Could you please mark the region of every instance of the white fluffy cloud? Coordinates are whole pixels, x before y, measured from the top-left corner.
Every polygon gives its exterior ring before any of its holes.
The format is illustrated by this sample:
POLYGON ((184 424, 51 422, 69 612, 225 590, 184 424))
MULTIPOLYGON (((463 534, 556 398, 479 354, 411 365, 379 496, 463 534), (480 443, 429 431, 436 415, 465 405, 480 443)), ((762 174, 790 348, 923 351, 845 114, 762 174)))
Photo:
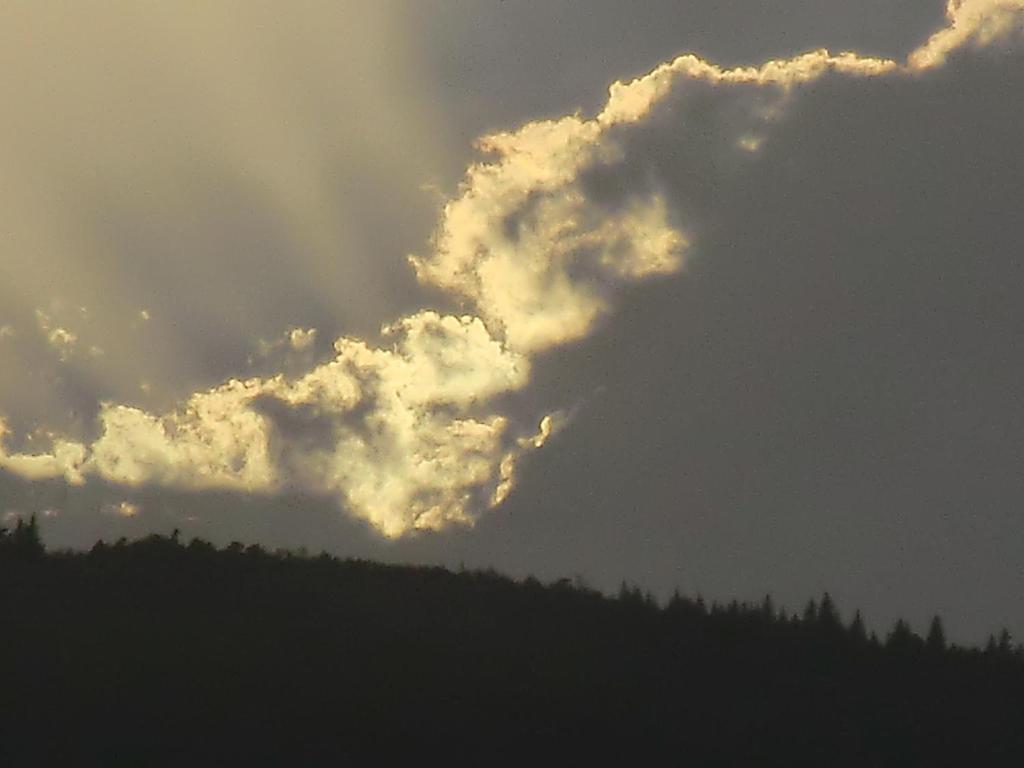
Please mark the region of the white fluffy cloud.
POLYGON ((478 511, 499 502, 511 488, 515 463, 522 450, 541 445, 552 427, 550 416, 526 431, 511 424, 507 417, 486 408, 489 398, 521 388, 528 381, 529 361, 492 338, 478 318, 445 316, 427 311, 405 318, 384 331, 394 344, 389 348, 372 348, 358 339, 342 338, 335 343, 335 357, 298 378, 234 380, 193 396, 173 413, 153 414, 125 405, 105 404, 99 414, 101 436, 89 445, 57 438, 49 454, 0 454, 0 466, 31 479, 62 477, 75 485, 91 475, 124 486, 163 485, 193 489, 219 488, 250 492, 274 492, 293 485, 338 496, 346 507, 391 537, 416 529, 438 529, 452 522, 471 523, 478 511))
MULTIPOLYGON (((502 401, 528 384, 532 355, 584 337, 614 308, 616 295, 625 285, 680 270, 692 238, 661 195, 657 178, 623 180, 613 202, 594 194, 586 180, 596 170, 622 168, 630 131, 643 128, 656 106, 670 96, 685 98, 687 83, 697 82, 735 94, 741 117, 715 129, 729 136, 738 158, 755 153, 774 117, 809 83, 831 72, 853 77, 902 76, 943 64, 954 49, 1005 39, 1021 28, 1024 0, 951 0, 948 25, 902 63, 822 50, 756 67, 725 70, 691 55, 680 57, 631 82, 611 85, 607 106, 591 120, 578 115, 534 123, 480 140, 487 158, 469 168, 457 196, 444 206, 429 253, 411 258, 419 279, 464 299, 469 314, 459 317, 423 310, 385 327, 381 347, 351 337, 336 340, 332 357, 297 376, 278 375, 231 382, 194 395, 173 412, 156 414, 125 405, 103 404, 99 417, 100 436, 89 445, 55 436, 49 453, 5 453, 0 421, 0 467, 32 479, 57 476, 78 484, 91 475, 121 486, 164 485, 182 488, 273 492, 292 487, 337 497, 345 508, 391 538, 416 530, 472 523, 482 511, 501 502, 514 486, 516 464, 524 452, 541 446, 557 424, 557 415, 539 413, 524 423, 502 401), (751 88, 764 97, 750 102, 751 88)), ((292 350, 312 350, 315 330, 294 329, 285 338, 292 350)))

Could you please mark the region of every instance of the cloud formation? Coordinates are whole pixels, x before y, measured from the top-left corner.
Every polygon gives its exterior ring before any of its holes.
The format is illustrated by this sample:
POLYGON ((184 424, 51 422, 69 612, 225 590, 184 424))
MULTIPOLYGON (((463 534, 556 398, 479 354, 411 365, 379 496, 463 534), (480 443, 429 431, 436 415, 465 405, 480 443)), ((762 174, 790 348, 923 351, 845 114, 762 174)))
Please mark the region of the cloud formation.
POLYGON ((948 26, 935 33, 926 43, 911 54, 907 62, 911 69, 922 70, 942 65, 953 52, 965 47, 983 47, 1014 36, 1018 38, 1024 33, 1024 4, 1019 0, 948 0, 946 13, 948 26))
POLYGON ((390 537, 416 529, 437 529, 453 522, 470 523, 477 511, 500 502, 511 488, 515 463, 522 451, 542 444, 552 428, 551 416, 525 431, 486 406, 491 397, 521 388, 528 380, 528 361, 490 336, 479 319, 423 311, 384 329, 393 346, 373 349, 360 339, 340 338, 335 344, 335 357, 300 377, 236 380, 194 395, 175 412, 156 415, 135 407, 104 403, 99 416, 101 436, 89 445, 55 437, 52 451, 44 454, 0 454, 0 466, 30 479, 61 477, 71 484, 82 484, 89 475, 126 487, 160 485, 189 489, 226 489, 247 492, 274 492, 296 487, 339 497, 349 509, 390 537))
MULTIPOLYGON (((968 45, 988 45, 1019 32, 1024 14, 1024 0, 952 0, 947 10, 950 25, 909 56, 906 63, 821 50, 748 68, 723 69, 692 55, 681 56, 628 83, 613 83, 606 106, 591 120, 577 115, 537 122, 480 139, 479 146, 487 157, 469 168, 457 195, 444 206, 429 252, 410 258, 419 280, 462 299, 467 314, 456 316, 423 309, 384 328, 381 346, 346 336, 335 341, 332 356, 301 375, 277 375, 230 381, 192 396, 174 411, 157 414, 115 402, 101 405, 98 438, 88 444, 56 436, 48 453, 0 453, 0 467, 30 479, 61 477, 73 485, 93 476, 125 487, 152 486, 270 493, 293 489, 336 496, 344 508, 390 537, 472 521, 506 497, 514 485, 516 464, 525 452, 541 446, 559 424, 558 414, 540 412, 528 420, 514 414, 505 399, 528 386, 532 361, 537 354, 587 337, 614 308, 617 294, 630 284, 679 271, 696 242, 683 212, 670 209, 656 173, 630 174, 630 154, 658 106, 685 99, 697 85, 715 89, 726 104, 708 130, 726 139, 738 162, 753 154, 802 86, 831 73, 847 77, 905 76, 943 65, 953 51, 968 45)), ((294 330, 286 337, 293 350, 309 349, 316 339, 312 330, 294 330)))

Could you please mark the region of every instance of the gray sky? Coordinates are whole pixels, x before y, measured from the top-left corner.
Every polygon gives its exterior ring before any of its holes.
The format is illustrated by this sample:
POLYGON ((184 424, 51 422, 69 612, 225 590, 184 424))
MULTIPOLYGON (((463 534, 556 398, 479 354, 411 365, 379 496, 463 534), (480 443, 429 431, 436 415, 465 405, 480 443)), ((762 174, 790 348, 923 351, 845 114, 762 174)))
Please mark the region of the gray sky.
POLYGON ((46 537, 59 547, 160 530, 379 558, 483 566, 549 578, 575 574, 610 590, 623 578, 665 594, 675 587, 717 599, 775 597, 795 607, 824 589, 880 626, 903 614, 919 626, 940 611, 954 636, 973 641, 1004 624, 1024 638, 1024 493, 1019 470, 1024 414, 1019 398, 1024 178, 1021 17, 1019 0, 968 0, 946 13, 942 2, 562 2, 435 0, 411 3, 208 3, 191 6, 20 5, 0 31, 0 95, 11 118, 0 129, 0 201, 0 415, 6 430, 0 461, 0 513, 43 512, 46 537), (793 56, 824 48, 856 57, 793 56))

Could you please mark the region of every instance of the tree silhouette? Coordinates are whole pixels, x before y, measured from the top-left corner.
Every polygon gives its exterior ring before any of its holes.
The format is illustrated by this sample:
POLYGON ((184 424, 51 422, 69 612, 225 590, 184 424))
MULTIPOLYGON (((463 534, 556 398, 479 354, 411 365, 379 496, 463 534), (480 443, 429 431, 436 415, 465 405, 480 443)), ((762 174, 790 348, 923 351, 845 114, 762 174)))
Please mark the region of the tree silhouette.
POLYGON ((96 545, 87 552, 44 552, 34 520, 0 532, 0 604, 3 608, 0 765, 328 765, 399 762, 427 752, 458 749, 471 756, 521 748, 524 759, 562 754, 600 765, 621 754, 639 764, 822 766, 822 754, 843 754, 828 765, 1024 765, 1024 733, 1018 723, 1024 668, 1007 631, 991 639, 989 654, 939 643, 942 622, 933 620, 927 645, 900 619, 882 646, 866 634, 860 611, 843 632, 836 606, 827 593, 799 618, 764 601, 706 603, 675 593, 664 608, 636 586, 623 584, 619 600, 569 580, 512 580, 490 571, 394 566, 233 545, 220 549, 196 538, 185 544, 178 534, 96 545), (119 742, 103 742, 115 718, 119 742))
POLYGON ((19 517, 12 531, 3 530, 3 534, 0 538, 0 554, 12 559, 29 560, 41 558, 45 554, 45 549, 41 539, 36 515, 33 514, 27 522, 19 517))
POLYGON ((926 647, 933 652, 940 652, 946 650, 946 637, 942 622, 939 616, 936 615, 931 622, 926 640, 926 647))
POLYGON ((898 619, 887 638, 886 645, 887 648, 899 652, 906 652, 914 650, 918 647, 920 640, 913 632, 907 622, 902 619, 898 619))
POLYGON ((803 622, 808 625, 812 625, 817 622, 818 614, 818 607, 815 601, 811 598, 806 605, 803 611, 802 618, 803 622))
POLYGON ((841 623, 839 615, 835 605, 829 593, 824 592, 818 611, 817 620, 819 625, 827 631, 833 631, 837 630, 841 627, 841 623))
POLYGON ((1008 656, 1013 653, 1012 638, 1008 630, 1005 627, 1000 631, 997 649, 999 653, 1008 656))

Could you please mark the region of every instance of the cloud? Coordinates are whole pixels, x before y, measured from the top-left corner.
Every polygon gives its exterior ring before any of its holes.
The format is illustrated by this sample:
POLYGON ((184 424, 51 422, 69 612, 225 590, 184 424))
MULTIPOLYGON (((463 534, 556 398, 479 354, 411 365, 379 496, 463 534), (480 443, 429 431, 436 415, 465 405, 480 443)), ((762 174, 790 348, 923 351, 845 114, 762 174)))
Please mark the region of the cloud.
POLYGON ((0 230, 3 241, 0 323, 19 329, 0 386, 0 406, 15 420, 86 434, 67 412, 93 410, 100 399, 131 403, 162 412, 192 392, 241 374, 255 339, 272 339, 288 327, 318 327, 327 344, 341 333, 365 333, 418 307, 415 281, 403 257, 428 234, 434 207, 418 191, 418 184, 460 171, 444 108, 430 94, 429 71, 418 65, 415 33, 402 9, 393 3, 314 3, 288 9, 268 0, 249 1, 242 26, 232 5, 190 3, 187 13, 127 0, 110 0, 111 24, 83 4, 11 6, 0 31, 0 87, 7 117, 0 125, 0 230), (33 331, 35 307, 45 309, 56 325, 78 336, 77 350, 61 363, 58 352, 33 331), (102 364, 89 361, 90 345, 104 349, 102 364))
POLYGON ((492 338, 478 318, 445 316, 426 311, 404 319, 384 331, 393 344, 389 349, 372 348, 360 340, 344 338, 335 342, 336 358, 294 382, 269 382, 263 395, 279 407, 262 409, 271 423, 280 466, 285 467, 292 482, 341 495, 347 506, 390 537, 421 528, 438 529, 452 522, 470 523, 479 511, 500 501, 511 486, 516 459, 531 443, 538 426, 525 430, 488 405, 493 397, 520 389, 528 381, 529 361, 492 338), (286 416, 298 414, 303 421, 298 429, 290 429, 286 416), (310 444, 308 437, 318 425, 324 438, 310 444))
POLYGON ((280 373, 293 376, 309 370, 326 355, 326 350, 320 342, 318 330, 314 328, 293 327, 271 340, 261 339, 257 340, 255 351, 247 358, 247 364, 255 373, 280 373))
POLYGON ((5 422, 0 419, 0 467, 28 480, 40 480, 58 477, 63 477, 70 483, 79 484, 84 481, 82 470, 87 458, 87 450, 82 444, 62 439, 55 439, 50 452, 34 454, 9 454, 4 451, 2 445, 9 431, 5 422))
POLYGON ((179 410, 158 416, 128 405, 104 404, 99 415, 101 436, 89 445, 58 439, 49 454, 0 454, 0 467, 33 479, 62 476, 71 484, 82 484, 90 474, 114 484, 132 487, 158 485, 198 490, 215 488, 249 492, 276 492, 295 487, 341 498, 346 507, 390 537, 418 529, 437 529, 453 522, 471 523, 478 511, 501 501, 511 488, 517 459, 525 449, 539 447, 551 432, 551 416, 526 431, 486 405, 491 398, 520 388, 528 381, 529 361, 491 337, 479 319, 420 312, 385 329, 391 348, 372 348, 359 339, 341 338, 335 344, 335 357, 301 377, 236 380, 192 396, 179 410))
POLYGON ((581 185, 583 171, 616 157, 616 146, 605 142, 601 123, 571 117, 556 121, 529 124, 516 132, 489 136, 480 142, 481 149, 497 156, 494 162, 477 164, 469 169, 461 196, 446 206, 434 241, 436 250, 428 257, 411 259, 420 279, 466 297, 494 330, 513 349, 529 354, 584 337, 611 308, 614 290, 622 284, 678 270, 687 240, 669 221, 664 202, 655 192, 640 194, 617 210, 602 206, 589 199, 581 185))
POLYGON ((127 518, 133 518, 138 516, 141 512, 141 508, 138 504, 125 500, 118 503, 111 503, 103 505, 100 511, 105 514, 127 518))
MULTIPOLYGON (((672 208, 656 164, 638 162, 645 141, 682 142, 708 137, 731 154, 729 163, 707 162, 687 183, 714 186, 716 176, 757 156, 762 142, 806 85, 829 75, 850 78, 898 77, 942 65, 952 50, 967 44, 986 45, 1015 31, 1024 2, 966 2, 949 5, 950 24, 901 64, 890 60, 817 51, 755 67, 723 69, 692 55, 681 56, 628 83, 613 83, 605 107, 591 120, 578 115, 529 123, 514 131, 495 133, 478 142, 486 158, 469 167, 457 195, 444 206, 428 253, 410 258, 420 282, 446 291, 464 302, 464 316, 421 310, 384 327, 380 345, 349 336, 336 340, 330 358, 302 373, 235 379, 193 395, 177 408, 161 414, 114 402, 101 405, 98 438, 86 443, 55 437, 50 452, 30 454, 0 452, 0 467, 28 478, 61 477, 75 485, 94 475, 111 484, 268 493, 298 490, 337 497, 343 507, 388 537, 473 523, 483 511, 503 502, 515 484, 517 464, 525 453, 542 446, 562 420, 546 408, 525 417, 507 401, 528 386, 536 355, 587 337, 615 308, 619 295, 633 284, 679 271, 699 242, 691 212, 672 208), (684 130, 657 137, 659 113, 694 102, 699 110, 710 88, 716 108, 691 117, 684 130)), ((294 351, 311 350, 316 340, 314 329, 289 330, 282 343, 294 351)))
POLYGON ((1020 0, 948 0, 946 13, 948 26, 935 33, 926 43, 911 54, 908 60, 911 69, 923 70, 944 64, 950 54, 966 46, 983 47, 1012 36, 1024 34, 1024 2, 1020 0))
MULTIPOLYGON (((829 71, 870 77, 898 69, 896 62, 818 51, 789 60, 768 62, 759 68, 722 69, 692 55, 682 56, 629 83, 614 82, 605 108, 591 121, 575 115, 556 120, 529 123, 516 131, 492 134, 479 141, 479 148, 494 159, 470 166, 458 197, 445 205, 430 255, 410 259, 421 280, 465 297, 511 348, 530 354, 583 338, 611 311, 615 292, 625 284, 680 270, 690 241, 678 221, 673 221, 655 182, 634 190, 618 205, 607 205, 588 194, 584 183, 596 169, 623 161, 622 131, 643 121, 652 108, 685 81, 763 86, 772 89, 771 99, 780 103, 790 87, 817 79, 829 71)), ((755 138, 737 135, 749 147, 755 138)))
POLYGON ((36 318, 40 329, 44 334, 47 344, 56 351, 61 362, 65 362, 69 360, 76 350, 79 339, 77 334, 63 327, 55 325, 51 317, 41 310, 36 310, 36 318))
POLYGON ((479 140, 479 148, 494 159, 470 166, 458 197, 445 205, 430 255, 410 259, 421 280, 464 296, 513 349, 531 353, 585 337, 613 307, 613 293, 624 283, 674 272, 681 267, 690 242, 682 223, 674 220, 654 181, 631 192, 625 205, 610 207, 595 200, 584 187, 585 180, 599 166, 614 166, 623 160, 623 132, 645 121, 654 107, 673 97, 686 99, 686 89, 697 83, 730 88, 736 106, 731 123, 715 126, 730 135, 733 147, 755 153, 772 121, 779 117, 794 89, 833 73, 849 77, 875 77, 921 71, 943 64, 948 53, 968 43, 989 44, 1016 29, 1024 17, 1022 0, 953 0, 948 11, 950 27, 936 34, 903 65, 893 60, 819 50, 753 67, 723 68, 688 53, 632 81, 612 83, 606 105, 592 121, 576 115, 528 124, 516 131, 497 133, 479 140))
POLYGON ((317 333, 317 329, 305 329, 297 328, 289 331, 287 335, 290 346, 295 350, 303 350, 309 348, 315 342, 315 338, 317 333))

